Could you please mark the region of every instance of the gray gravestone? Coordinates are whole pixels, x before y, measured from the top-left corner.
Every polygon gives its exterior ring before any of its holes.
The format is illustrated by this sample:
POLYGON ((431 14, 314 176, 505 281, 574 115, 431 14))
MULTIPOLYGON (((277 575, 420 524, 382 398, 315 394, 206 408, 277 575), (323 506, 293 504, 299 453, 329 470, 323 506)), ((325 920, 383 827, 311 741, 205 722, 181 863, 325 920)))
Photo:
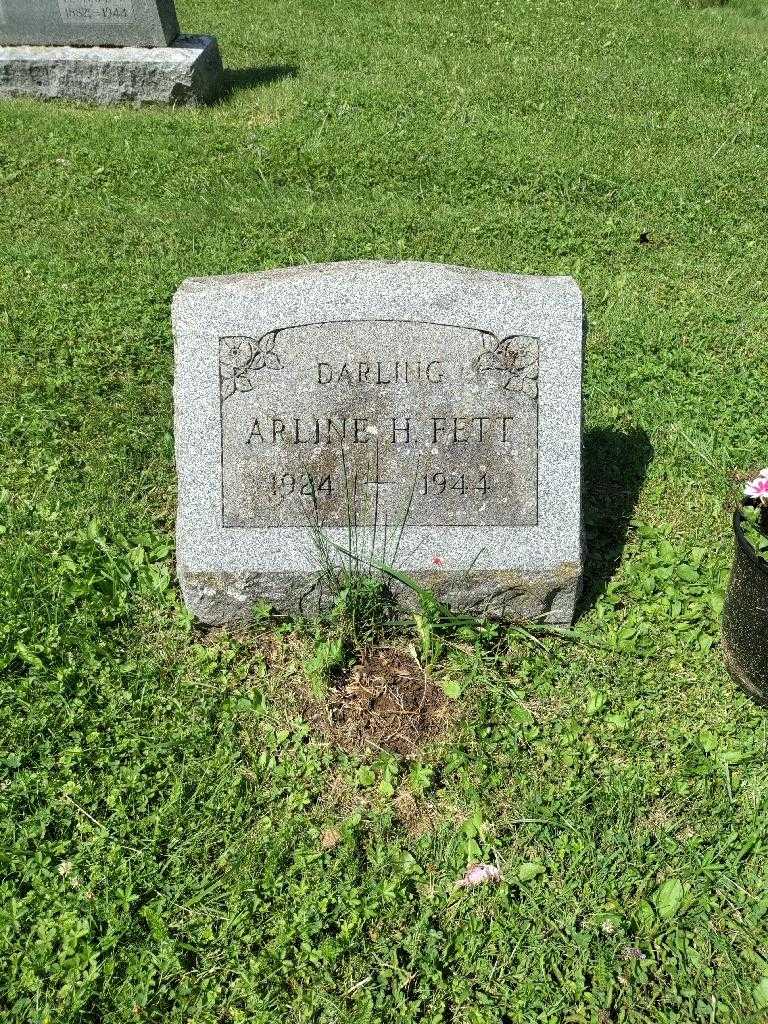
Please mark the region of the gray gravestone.
POLYGON ((58 44, 140 46, 167 46, 179 35, 179 29, 173 0, 0 0, 0 43, 7 45, 54 45, 58 44))
POLYGON ((224 73, 217 43, 213 37, 180 35, 173 0, 0 0, 0 98, 25 96, 43 99, 67 99, 104 105, 122 103, 133 104, 198 105, 214 101, 223 91, 224 73))
POLYGON ((177 532, 179 573, 187 605, 206 623, 247 616, 254 603, 264 599, 280 610, 310 610, 323 602, 317 538, 324 535, 340 560, 351 545, 368 560, 390 562, 397 544, 397 565, 456 608, 557 624, 571 622, 581 578, 581 375, 583 328, 581 294, 572 279, 522 277, 433 264, 359 262, 302 267, 243 276, 188 280, 176 294, 173 314, 176 343, 175 420, 179 499, 177 532))

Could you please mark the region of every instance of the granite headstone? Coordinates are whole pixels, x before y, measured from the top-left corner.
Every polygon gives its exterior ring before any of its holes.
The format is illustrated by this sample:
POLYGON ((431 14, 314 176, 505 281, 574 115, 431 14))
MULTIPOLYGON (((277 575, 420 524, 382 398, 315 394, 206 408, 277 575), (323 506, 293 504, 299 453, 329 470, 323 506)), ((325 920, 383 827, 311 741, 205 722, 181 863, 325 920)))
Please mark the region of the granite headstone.
POLYGON ((179 492, 177 535, 179 575, 187 605, 209 624, 247 616, 256 601, 267 601, 278 609, 310 612, 324 603, 317 538, 326 538, 326 549, 341 559, 364 552, 360 566, 392 561, 455 608, 553 624, 570 623, 581 579, 581 389, 583 322, 581 295, 573 279, 528 277, 422 263, 351 262, 185 281, 174 299, 176 449, 179 492))
POLYGON ((0 0, 0 98, 26 97, 71 100, 103 105, 117 104, 200 105, 214 101, 224 90, 224 71, 215 37, 180 35, 173 0, 0 0))

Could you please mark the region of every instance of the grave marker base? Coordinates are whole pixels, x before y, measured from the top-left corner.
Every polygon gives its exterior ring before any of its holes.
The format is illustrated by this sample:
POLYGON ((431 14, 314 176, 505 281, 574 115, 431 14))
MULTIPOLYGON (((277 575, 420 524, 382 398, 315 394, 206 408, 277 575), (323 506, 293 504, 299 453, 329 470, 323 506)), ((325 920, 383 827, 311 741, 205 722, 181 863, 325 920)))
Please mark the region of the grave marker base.
POLYGON ((0 98, 25 97, 76 101, 101 105, 202 105, 212 102, 222 94, 224 78, 222 63, 215 37, 181 35, 168 47, 0 46, 0 98))

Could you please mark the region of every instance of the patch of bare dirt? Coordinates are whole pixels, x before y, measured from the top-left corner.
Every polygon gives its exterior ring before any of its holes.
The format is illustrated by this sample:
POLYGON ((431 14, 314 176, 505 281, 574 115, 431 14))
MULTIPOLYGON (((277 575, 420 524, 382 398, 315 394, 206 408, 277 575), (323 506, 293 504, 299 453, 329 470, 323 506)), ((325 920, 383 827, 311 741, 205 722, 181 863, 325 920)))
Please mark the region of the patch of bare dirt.
POLYGON ((397 819, 409 834, 415 838, 419 838, 434 831, 436 827, 440 817, 437 809, 434 804, 422 798, 418 799, 404 786, 400 790, 393 801, 393 806, 397 819))
POLYGON ((412 653, 402 648, 381 646, 364 652, 358 662, 335 679, 332 683, 325 701, 313 703, 306 711, 307 717, 327 738, 349 752, 386 751, 409 757, 415 756, 427 742, 438 737, 451 714, 450 704, 442 689, 420 665, 412 653))

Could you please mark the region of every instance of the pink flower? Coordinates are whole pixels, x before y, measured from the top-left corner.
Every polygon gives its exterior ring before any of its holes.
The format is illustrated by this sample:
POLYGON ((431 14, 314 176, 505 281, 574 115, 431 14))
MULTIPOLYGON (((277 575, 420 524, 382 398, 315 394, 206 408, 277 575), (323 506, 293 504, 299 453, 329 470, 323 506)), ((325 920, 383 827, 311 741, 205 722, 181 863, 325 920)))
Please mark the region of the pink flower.
POLYGON ((432 562, 435 566, 442 567, 445 565, 445 561, 442 557, 438 556, 433 556, 432 562))
POLYGON ((768 500, 768 470, 763 470, 758 477, 746 484, 744 490, 744 494, 749 497, 768 500))
POLYGON ((475 864, 468 867, 461 878, 455 882, 455 887, 472 887, 486 883, 492 882, 496 883, 501 881, 501 872, 496 866, 487 864, 475 864))

